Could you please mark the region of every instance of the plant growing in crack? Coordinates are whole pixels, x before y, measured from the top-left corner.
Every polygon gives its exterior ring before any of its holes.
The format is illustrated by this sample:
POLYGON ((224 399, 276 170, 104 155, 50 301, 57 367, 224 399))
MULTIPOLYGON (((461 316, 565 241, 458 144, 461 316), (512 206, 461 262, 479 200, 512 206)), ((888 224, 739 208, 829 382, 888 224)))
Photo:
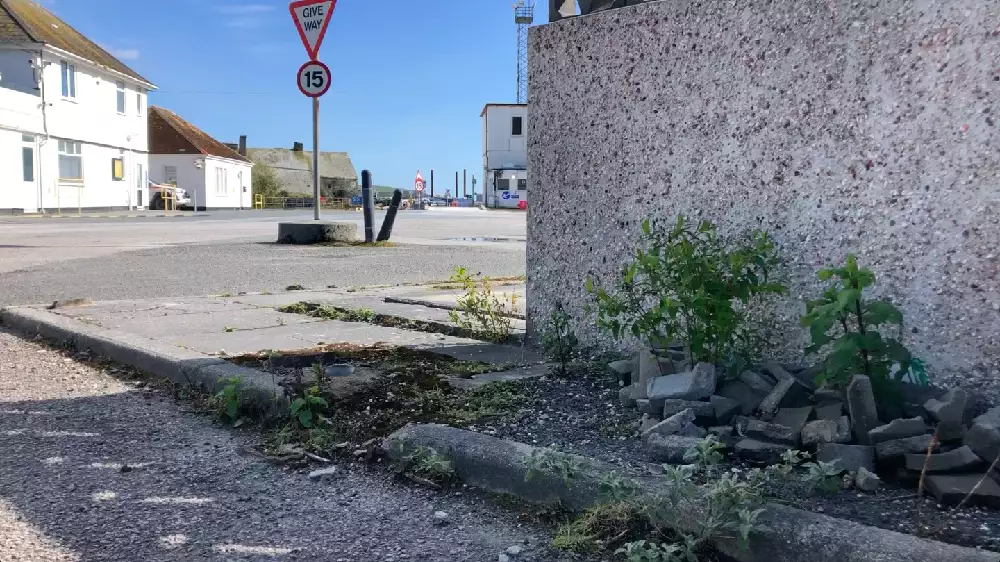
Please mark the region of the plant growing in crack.
POLYGON ((837 493, 842 487, 841 471, 834 462, 815 461, 801 465, 807 470, 803 477, 803 481, 815 491, 830 495, 837 493))
POLYGON ((292 417, 304 428, 308 429, 314 427, 315 423, 322 419, 322 414, 328 406, 327 401, 319 395, 320 390, 316 385, 303 391, 303 395, 292 401, 290 408, 292 417))
POLYGON ((928 383, 923 366, 898 339, 882 335, 878 328, 882 326, 896 326, 898 334, 902 334, 903 316, 897 308, 887 301, 864 299, 864 290, 875 284, 875 276, 869 269, 859 267, 855 255, 847 255, 844 267, 824 268, 817 273, 820 280, 832 282, 820 298, 807 302, 807 314, 801 318, 802 325, 810 330, 811 344, 805 351, 811 355, 830 350, 823 361, 823 370, 817 377, 817 384, 825 383, 835 387, 845 387, 856 374, 864 374, 871 379, 876 396, 883 405, 898 402, 898 384, 909 375, 917 383, 928 383))
POLYGON ((724 459, 723 451, 725 450, 725 445, 719 441, 718 437, 714 435, 709 435, 699 441, 697 445, 686 451, 683 457, 684 461, 694 464, 699 470, 703 470, 709 467, 717 465, 724 459))
POLYGON ((409 472, 419 477, 438 485, 443 485, 455 479, 456 474, 453 462, 433 448, 420 445, 416 447, 408 454, 402 457, 397 469, 401 472, 409 472))
POLYGON ((559 374, 565 376, 568 372, 568 366, 574 355, 579 342, 570 324, 570 317, 564 309, 561 303, 557 303, 552 312, 549 321, 542 331, 541 342, 548 355, 559 364, 559 374))
POLYGON ((531 454, 522 458, 522 464, 527 469, 525 480, 530 481, 539 476, 552 475, 558 477, 568 488, 589 466, 587 459, 550 448, 534 449, 531 454))
POLYGON ((503 294, 501 298, 495 294, 489 277, 472 276, 465 267, 457 267, 449 280, 466 292, 457 300, 457 310, 449 311, 449 319, 463 329, 480 335, 489 341, 502 342, 510 338, 513 331, 512 315, 517 312, 516 295, 503 294))
POLYGON ((230 423, 234 423, 238 421, 243 403, 242 394, 242 378, 238 376, 234 376, 222 379, 223 387, 215 396, 218 402, 219 416, 224 420, 230 423))

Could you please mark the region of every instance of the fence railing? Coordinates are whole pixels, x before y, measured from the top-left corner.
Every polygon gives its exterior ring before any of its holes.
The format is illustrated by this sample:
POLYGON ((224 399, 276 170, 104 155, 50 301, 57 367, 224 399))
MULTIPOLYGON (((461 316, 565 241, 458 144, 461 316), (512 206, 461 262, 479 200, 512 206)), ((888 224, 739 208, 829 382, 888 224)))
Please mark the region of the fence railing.
MULTIPOLYGON (((265 197, 259 194, 255 194, 254 199, 254 209, 300 209, 313 208, 314 202, 312 197, 265 197)), ((341 198, 322 198, 320 207, 324 209, 346 209, 350 208, 349 199, 341 198)))

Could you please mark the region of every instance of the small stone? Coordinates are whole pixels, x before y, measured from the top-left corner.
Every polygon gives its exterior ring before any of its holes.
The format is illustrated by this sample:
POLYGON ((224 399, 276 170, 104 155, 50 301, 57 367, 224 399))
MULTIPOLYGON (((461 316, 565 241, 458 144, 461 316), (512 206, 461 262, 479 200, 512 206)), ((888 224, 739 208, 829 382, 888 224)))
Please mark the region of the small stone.
POLYGON ((507 548, 505 552, 508 556, 515 557, 519 556, 522 552, 522 546, 515 545, 507 548))
POLYGON ((878 476, 864 467, 860 467, 855 478, 855 484, 856 488, 864 492, 873 493, 878 490, 882 482, 878 476))
POLYGON ((870 444, 876 445, 882 442, 927 434, 928 430, 926 424, 922 418, 899 419, 894 420, 888 424, 871 429, 868 434, 870 444))
POLYGON ((839 470, 856 472, 863 467, 870 471, 875 471, 875 448, 871 446, 857 445, 850 445, 830 443, 820 445, 817 449, 816 460, 824 462, 832 462, 839 470))
POLYGON ((729 423, 735 415, 741 411, 742 405, 739 401, 729 398, 717 395, 710 396, 710 402, 713 407, 714 412, 714 416, 718 423, 723 424, 729 423))
POLYGON ((753 419, 747 423, 744 433, 748 437, 787 445, 786 449, 797 444, 798 440, 799 434, 789 427, 777 424, 765 422, 761 420, 753 419))
POLYGON ((926 454, 910 453, 905 455, 906 468, 911 471, 920 472, 924 470, 926 461, 926 470, 928 474, 955 472, 966 472, 978 468, 983 464, 983 460, 978 456, 966 445, 951 451, 931 455, 927 459, 926 454))
POLYGON ((700 363, 690 372, 657 377, 648 381, 647 392, 647 397, 651 399, 674 399, 699 400, 708 398, 715 392, 716 382, 716 371, 714 365, 707 363, 700 363))
POLYGON ((959 503, 975 489, 969 500, 966 505, 982 505, 995 508, 1000 507, 1000 486, 990 477, 985 477, 981 474, 957 475, 949 475, 940 474, 927 476, 926 481, 927 490, 943 505, 955 505, 959 503))
POLYGON ((817 420, 838 420, 843 414, 843 402, 833 402, 815 408, 817 420))
POLYGON ((633 389, 629 386, 619 389, 619 399, 620 403, 623 408, 628 408, 632 407, 636 405, 636 400, 632 396, 633 389))
POLYGON ((441 526, 448 524, 449 520, 449 514, 444 511, 435 511, 433 515, 433 521, 434 525, 441 526))
POLYGON ((810 447, 827 443, 832 443, 837 441, 838 425, 836 421, 830 420, 818 420, 807 423, 801 431, 801 442, 803 446, 810 447))
POLYGON ((791 449, 789 445, 761 441, 751 438, 747 438, 740 441, 735 445, 734 450, 737 456, 745 460, 768 465, 780 463, 782 454, 791 449))
POLYGON ((644 439, 648 438, 651 434, 668 435, 676 434, 686 426, 694 424, 695 416, 693 410, 687 409, 648 428, 642 431, 641 436, 644 439))
POLYGON ((737 378, 742 382, 756 392, 766 395, 771 392, 775 385, 770 379, 759 373, 751 371, 745 371, 737 378))
POLYGON ((320 469, 312 471, 308 474, 308 478, 312 480, 317 480, 322 479, 325 477, 335 475, 338 469, 334 466, 332 466, 324 469, 320 469))
POLYGON ((743 382, 737 380, 724 382, 716 391, 717 395, 733 399, 741 403, 741 415, 749 415, 756 411, 764 399, 766 395, 755 391, 743 382))
POLYGON ((651 434, 645 441, 645 446, 648 453, 653 460, 664 463, 679 464, 684 462, 683 458, 686 452, 699 444, 700 439, 692 437, 673 435, 667 435, 651 434))
POLYGON ((876 455, 881 460, 886 460, 902 456, 908 453, 915 453, 926 452, 931 443, 932 437, 927 434, 880 442, 876 446, 876 455))
POLYGON ((673 399, 666 399, 664 403, 662 414, 664 420, 686 409, 690 409, 694 411, 696 418, 695 423, 699 425, 707 426, 715 423, 715 409, 712 403, 708 402, 673 399))
POLYGON ((930 399, 925 402, 924 408, 935 422, 944 422, 960 423, 963 419, 968 397, 966 391, 960 388, 953 388, 946 393, 941 399, 930 399))
POLYGON ((868 432, 881 424, 878 419, 877 409, 870 379, 866 376, 858 375, 853 378, 847 389, 847 403, 848 411, 854 430, 855 437, 858 442, 864 445, 870 444, 868 432))

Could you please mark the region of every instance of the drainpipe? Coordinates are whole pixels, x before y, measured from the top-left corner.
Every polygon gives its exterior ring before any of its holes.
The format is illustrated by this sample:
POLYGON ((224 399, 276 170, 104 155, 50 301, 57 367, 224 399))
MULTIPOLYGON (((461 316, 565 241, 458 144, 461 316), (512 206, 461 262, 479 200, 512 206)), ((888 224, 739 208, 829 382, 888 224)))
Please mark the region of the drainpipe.
POLYGON ((44 173, 44 150, 41 149, 48 144, 50 137, 47 124, 47 111, 46 90, 44 78, 45 67, 51 64, 44 61, 44 53, 43 49, 38 49, 38 64, 34 66, 37 73, 37 80, 39 87, 41 98, 41 105, 43 121, 43 129, 44 139, 39 143, 38 158, 38 185, 37 202, 39 213, 45 213, 44 202, 44 188, 45 184, 44 173))

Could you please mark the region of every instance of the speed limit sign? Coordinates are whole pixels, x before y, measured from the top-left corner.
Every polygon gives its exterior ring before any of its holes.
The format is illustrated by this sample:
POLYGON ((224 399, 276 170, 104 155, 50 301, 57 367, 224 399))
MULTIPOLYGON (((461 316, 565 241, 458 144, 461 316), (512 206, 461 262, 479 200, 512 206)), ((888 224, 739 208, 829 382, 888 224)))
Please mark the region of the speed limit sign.
POLYGON ((302 65, 298 72, 298 86, 301 92, 308 97, 317 98, 322 96, 326 93, 330 86, 331 78, 330 70, 324 63, 313 60, 302 65))

